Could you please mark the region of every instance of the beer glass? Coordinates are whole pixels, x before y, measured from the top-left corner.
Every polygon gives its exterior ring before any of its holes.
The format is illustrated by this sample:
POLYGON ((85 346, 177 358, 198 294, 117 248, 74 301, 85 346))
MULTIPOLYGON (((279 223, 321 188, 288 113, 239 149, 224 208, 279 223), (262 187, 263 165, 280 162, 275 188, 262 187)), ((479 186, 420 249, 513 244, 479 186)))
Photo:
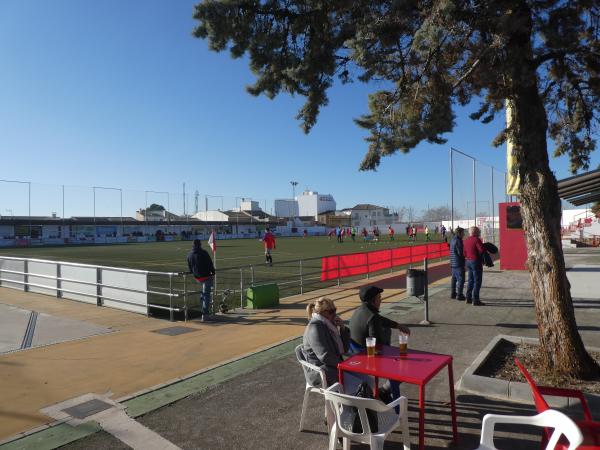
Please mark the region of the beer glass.
POLYGON ((368 337, 366 338, 367 356, 370 357, 374 357, 375 355, 376 338, 372 337, 368 337))
POLYGON ((403 333, 399 333, 399 350, 400 354, 405 354, 407 353, 408 345, 408 335, 403 333))

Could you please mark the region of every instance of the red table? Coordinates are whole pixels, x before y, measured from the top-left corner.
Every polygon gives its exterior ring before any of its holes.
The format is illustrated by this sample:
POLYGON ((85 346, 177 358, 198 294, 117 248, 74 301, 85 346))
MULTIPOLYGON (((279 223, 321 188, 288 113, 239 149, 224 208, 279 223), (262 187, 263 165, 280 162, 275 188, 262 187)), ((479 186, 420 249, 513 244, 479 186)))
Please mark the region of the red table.
POLYGON ((458 441, 457 423, 452 364, 452 356, 409 349, 407 354, 401 356, 397 347, 386 346, 378 347, 379 354, 374 357, 368 357, 365 352, 357 354, 338 364, 339 381, 343 386, 343 372, 354 372, 369 375, 375 377, 375 397, 378 390, 377 384, 379 378, 383 378, 418 385, 419 387, 419 449, 424 450, 425 385, 447 365, 448 372, 452 421, 453 439, 455 445, 458 441))

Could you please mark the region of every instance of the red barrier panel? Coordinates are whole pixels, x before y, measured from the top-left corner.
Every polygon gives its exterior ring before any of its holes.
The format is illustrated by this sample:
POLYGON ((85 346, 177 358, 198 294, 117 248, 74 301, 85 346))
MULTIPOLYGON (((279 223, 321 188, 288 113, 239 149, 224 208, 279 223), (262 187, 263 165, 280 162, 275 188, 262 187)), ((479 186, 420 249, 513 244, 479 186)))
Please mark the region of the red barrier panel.
POLYGON ((339 278, 347 277, 364 274, 368 272, 368 253, 354 253, 356 254, 339 255, 339 278))
POLYGON ((414 246, 410 246, 379 250, 370 252, 331 256, 322 258, 322 268, 321 281, 360 275, 387 269, 393 267, 400 266, 422 262, 425 258, 432 259, 442 258, 449 255, 449 247, 447 243, 431 243, 414 246))

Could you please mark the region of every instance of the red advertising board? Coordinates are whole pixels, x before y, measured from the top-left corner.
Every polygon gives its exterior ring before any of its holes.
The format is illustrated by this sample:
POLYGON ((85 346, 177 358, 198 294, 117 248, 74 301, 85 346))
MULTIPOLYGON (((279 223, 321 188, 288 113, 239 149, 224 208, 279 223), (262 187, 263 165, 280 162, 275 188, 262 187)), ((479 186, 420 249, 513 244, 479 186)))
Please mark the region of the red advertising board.
POLYGON ((348 277, 375 272, 412 263, 422 262, 425 258, 429 259, 433 259, 445 257, 449 255, 449 248, 447 243, 433 243, 426 244, 379 250, 368 252, 347 254, 343 255, 335 255, 322 258, 322 266, 321 281, 348 277))

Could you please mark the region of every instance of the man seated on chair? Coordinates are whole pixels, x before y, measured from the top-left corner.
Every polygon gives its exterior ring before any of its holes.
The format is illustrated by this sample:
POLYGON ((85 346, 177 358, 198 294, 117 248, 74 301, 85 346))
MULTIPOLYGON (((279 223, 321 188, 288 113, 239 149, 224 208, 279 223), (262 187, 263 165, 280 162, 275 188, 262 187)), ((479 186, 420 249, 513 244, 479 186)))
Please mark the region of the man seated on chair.
POLYGON ((351 350, 355 351, 361 351, 366 348, 366 337, 375 337, 378 344, 390 345, 391 337, 391 330, 396 328, 401 332, 405 334, 410 334, 410 329, 379 314, 379 309, 382 301, 381 294, 384 290, 376 286, 362 286, 359 292, 361 304, 354 312, 350 320, 350 342, 351 350))
MULTIPOLYGON (((354 312, 350 320, 350 346, 351 352, 358 352, 363 351, 366 347, 366 337, 372 337, 376 338, 376 344, 390 345, 391 337, 391 329, 396 328, 399 332, 410 335, 410 329, 398 323, 379 314, 379 310, 382 300, 381 295, 383 289, 372 285, 362 287, 359 292, 361 304, 354 312)), ((382 387, 383 392, 379 397, 384 397, 386 393, 391 391, 392 400, 399 397, 399 382, 392 381, 382 387)))
MULTIPOLYGON (((328 386, 338 381, 338 375, 337 364, 343 361, 343 356, 348 350, 350 332, 336 312, 336 307, 333 301, 326 297, 322 297, 307 306, 307 310, 309 322, 305 330, 303 338, 303 351, 306 361, 324 369, 328 386)), ((320 384, 319 374, 314 372, 309 376, 314 377, 314 385, 320 384)))

